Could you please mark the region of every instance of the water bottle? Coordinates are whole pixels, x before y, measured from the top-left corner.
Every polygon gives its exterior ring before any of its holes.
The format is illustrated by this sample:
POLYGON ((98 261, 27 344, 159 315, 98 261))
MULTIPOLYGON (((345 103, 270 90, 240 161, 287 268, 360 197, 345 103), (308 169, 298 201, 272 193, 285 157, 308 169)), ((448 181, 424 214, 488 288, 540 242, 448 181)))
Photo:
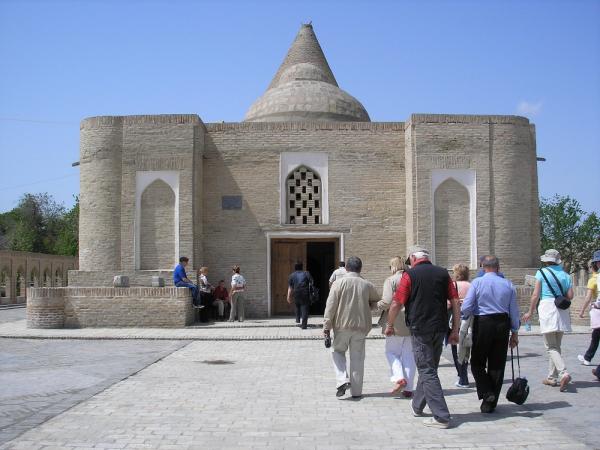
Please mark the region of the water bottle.
POLYGON ((531 332, 531 324, 528 320, 524 325, 525 331, 530 332, 531 332))

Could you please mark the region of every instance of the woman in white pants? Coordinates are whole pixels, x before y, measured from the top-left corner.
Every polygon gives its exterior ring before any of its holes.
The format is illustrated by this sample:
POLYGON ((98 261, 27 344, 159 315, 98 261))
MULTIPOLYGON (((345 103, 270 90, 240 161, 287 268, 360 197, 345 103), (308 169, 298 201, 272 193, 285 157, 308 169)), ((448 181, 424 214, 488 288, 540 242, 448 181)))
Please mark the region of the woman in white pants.
POLYGON ((560 255, 557 250, 549 249, 540 258, 544 266, 535 274, 536 282, 531 299, 529 311, 523 315, 521 322, 525 323, 530 320, 537 305, 541 332, 549 359, 549 371, 547 376, 541 383, 552 387, 560 386, 560 392, 566 391, 571 379, 562 356, 562 350, 561 346, 564 333, 571 332, 570 309, 559 309, 555 304, 555 297, 562 294, 571 301, 574 294, 570 276, 562 269, 560 255))
MULTIPOLYGON (((393 384, 392 395, 396 395, 400 393, 406 398, 411 398, 414 385, 414 378, 416 370, 416 365, 414 359, 410 334, 405 322, 404 308, 402 308, 394 323, 394 335, 386 337, 385 346, 386 357, 390 366, 391 374, 390 380, 393 384)), ((404 268, 404 263, 401 258, 395 257, 390 260, 390 270, 393 274, 384 282, 382 299, 378 303, 378 308, 382 313, 379 323, 382 327, 382 334, 385 330, 388 312, 393 300, 393 296, 400 281, 404 268)))

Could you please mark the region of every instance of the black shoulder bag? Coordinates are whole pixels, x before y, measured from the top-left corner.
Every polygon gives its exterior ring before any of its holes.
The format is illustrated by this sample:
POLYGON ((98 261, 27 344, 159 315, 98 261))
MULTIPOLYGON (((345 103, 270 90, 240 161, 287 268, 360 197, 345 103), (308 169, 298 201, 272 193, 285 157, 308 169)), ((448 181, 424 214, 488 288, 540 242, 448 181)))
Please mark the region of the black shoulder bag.
POLYGON ((520 371, 519 350, 517 344, 517 356, 518 372, 518 376, 515 380, 514 368, 513 355, 513 348, 510 349, 511 355, 512 383, 507 392, 506 396, 507 400, 514 403, 518 405, 524 404, 529 394, 529 388, 527 379, 521 376, 520 371))
POLYGON ((550 273, 554 278, 560 290, 561 295, 557 295, 557 294, 552 286, 549 282, 547 278, 543 269, 543 267, 540 271, 545 281, 548 285, 551 291, 555 298, 554 302, 557 308, 564 310, 568 309, 571 305, 571 301, 566 297, 563 291, 563 287, 556 276, 553 271, 549 269, 550 273))

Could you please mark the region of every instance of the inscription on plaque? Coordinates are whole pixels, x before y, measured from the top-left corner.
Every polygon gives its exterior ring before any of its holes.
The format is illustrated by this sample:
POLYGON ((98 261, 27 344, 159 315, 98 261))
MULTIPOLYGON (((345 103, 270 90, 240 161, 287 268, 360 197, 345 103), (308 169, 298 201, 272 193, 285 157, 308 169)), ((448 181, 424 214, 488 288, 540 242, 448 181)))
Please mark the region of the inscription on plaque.
POLYGON ((242 196, 222 196, 222 209, 225 210, 241 210, 242 208, 242 196))

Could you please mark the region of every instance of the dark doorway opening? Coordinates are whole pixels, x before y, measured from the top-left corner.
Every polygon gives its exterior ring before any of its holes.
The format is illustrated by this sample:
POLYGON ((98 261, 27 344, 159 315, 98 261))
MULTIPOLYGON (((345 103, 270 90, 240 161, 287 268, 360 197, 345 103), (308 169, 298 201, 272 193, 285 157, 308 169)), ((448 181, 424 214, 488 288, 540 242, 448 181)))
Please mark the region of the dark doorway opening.
POLYGON ((306 249, 306 261, 307 265, 306 269, 312 276, 316 286, 320 292, 320 297, 319 301, 311 305, 310 310, 310 315, 321 315, 324 313, 326 301, 329 293, 329 278, 331 274, 336 267, 336 247, 335 242, 312 242, 308 241, 306 249))

